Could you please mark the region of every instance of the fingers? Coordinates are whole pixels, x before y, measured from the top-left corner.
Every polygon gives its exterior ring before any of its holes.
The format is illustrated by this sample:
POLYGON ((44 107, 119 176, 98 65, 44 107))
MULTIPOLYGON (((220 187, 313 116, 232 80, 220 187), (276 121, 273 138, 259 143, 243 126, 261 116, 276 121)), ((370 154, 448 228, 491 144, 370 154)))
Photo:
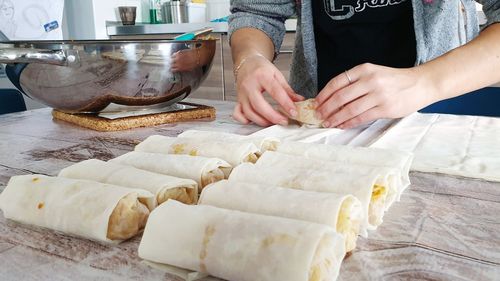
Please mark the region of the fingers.
POLYGON ((240 101, 235 108, 233 115, 236 120, 244 124, 247 124, 251 121, 261 126, 269 126, 273 124, 288 125, 288 118, 285 116, 277 112, 265 99, 261 92, 255 92, 250 94, 240 96, 240 101))
POLYGON ((180 62, 180 57, 179 52, 178 52, 173 55, 172 56, 170 64, 171 64, 171 70, 174 72, 178 72, 182 71, 182 64, 180 62))
POLYGON ((366 95, 348 104, 337 112, 330 116, 326 120, 323 124, 324 127, 330 127, 330 128, 339 126, 345 122, 357 117, 365 112, 366 112, 378 105, 377 100, 373 97, 369 95, 366 95))
POLYGON ((171 57, 170 66, 172 71, 177 71, 178 69, 178 65, 177 60, 178 62, 177 53, 174 53, 171 57))
POLYGON ((240 103, 237 103, 234 109, 232 118, 238 122, 246 125, 250 123, 250 120, 247 119, 244 114, 242 110, 242 107, 240 103))
MULTIPOLYGON (((329 81, 325 87, 319 93, 316 98, 316 103, 320 106, 324 104, 332 94, 350 85, 350 82, 345 73, 341 73, 329 81)), ((353 76, 352 72, 349 74, 351 78, 353 83, 358 80, 358 76, 353 76)))
POLYGON ((340 109, 346 105, 352 102, 362 96, 366 94, 368 90, 368 86, 360 81, 359 81, 349 86, 345 87, 331 95, 329 97, 326 101, 317 108, 317 118, 322 120, 327 118, 340 109))
POLYGON ((277 101, 280 106, 290 115, 294 117, 298 115, 297 110, 293 100, 292 99, 285 90, 280 82, 276 79, 267 79, 263 84, 264 89, 273 99, 277 101))
POLYGON ((196 54, 196 50, 182 50, 175 52, 177 53, 172 54, 170 63, 171 67, 172 72, 178 72, 189 71, 193 69, 197 66, 198 62, 196 54))
POLYGON ((369 63, 365 63, 357 66, 338 75, 331 80, 329 82, 320 92, 316 98, 316 102, 318 106, 319 106, 326 102, 331 95, 336 92, 350 85, 350 84, 354 84, 363 77, 369 75, 376 70, 378 66, 369 63))
POLYGON ((180 58, 181 60, 182 53, 181 55, 181 51, 179 51, 171 55, 171 61, 172 63, 177 62, 180 58))
POLYGON ((260 116, 261 116, 273 124, 279 124, 285 126, 288 124, 288 118, 279 113, 265 100, 264 96, 260 93, 256 93, 248 96, 252 108, 257 109, 260 116))
POLYGON ((300 102, 305 100, 306 99, 302 96, 298 94, 293 94, 295 95, 291 95, 290 98, 295 102, 300 102))
POLYGON ((234 118, 241 123, 248 124, 252 122, 260 126, 267 127, 273 124, 267 120, 260 115, 251 105, 247 95, 239 95, 239 101, 234 110, 233 115, 234 118))
POLYGON ((235 117, 239 120, 244 121, 240 113, 248 120, 253 122, 261 126, 268 126, 272 124, 288 125, 288 115, 294 117, 298 115, 297 109, 294 102, 303 100, 304 98, 295 93, 279 70, 267 60, 261 61, 255 60, 253 65, 248 62, 246 68, 240 69, 239 78, 237 82, 237 88, 240 105, 240 107, 235 109, 235 117), (264 93, 269 94, 280 106, 285 114, 282 114, 277 111, 268 103, 264 97, 264 93))
POLYGON ((286 92, 292 100, 294 102, 303 101, 304 99, 304 97, 300 95, 299 95, 292 89, 287 81, 284 77, 283 75, 277 75, 277 77, 276 78, 286 92))
POLYGON ((295 105, 278 82, 268 78, 269 79, 262 79, 258 82, 250 80, 242 81, 238 88, 238 95, 241 106, 241 110, 245 118, 261 126, 268 126, 272 124, 276 124, 287 125, 289 119, 276 111, 265 99, 263 95, 264 90, 272 94, 278 102, 286 103, 287 102, 291 103, 294 108, 295 105))
POLYGON ((267 127, 272 125, 273 123, 270 122, 263 117, 252 107, 250 103, 246 102, 242 104, 242 110, 245 117, 256 124, 263 127, 267 127))
POLYGON ((383 118, 382 113, 384 112, 382 108, 380 107, 375 107, 371 109, 349 120, 338 126, 338 128, 343 129, 348 129, 353 128, 366 123, 373 121, 377 119, 383 118))

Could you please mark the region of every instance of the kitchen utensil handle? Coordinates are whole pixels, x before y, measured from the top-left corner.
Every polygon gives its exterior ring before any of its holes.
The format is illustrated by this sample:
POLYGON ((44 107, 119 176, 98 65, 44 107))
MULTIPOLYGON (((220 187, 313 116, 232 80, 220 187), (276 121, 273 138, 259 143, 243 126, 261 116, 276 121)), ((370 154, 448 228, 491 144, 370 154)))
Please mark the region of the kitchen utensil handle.
POLYGON ((173 38, 174 40, 179 41, 187 41, 196 40, 198 37, 207 35, 214 31, 212 27, 205 27, 205 28, 189 32, 179 35, 173 38))
POLYGON ((63 66, 67 66, 76 61, 76 57, 73 55, 66 55, 65 51, 59 50, 45 50, 41 49, 21 48, 0 48, 0 63, 4 63, 8 64, 13 63, 36 63, 56 65, 63 66))

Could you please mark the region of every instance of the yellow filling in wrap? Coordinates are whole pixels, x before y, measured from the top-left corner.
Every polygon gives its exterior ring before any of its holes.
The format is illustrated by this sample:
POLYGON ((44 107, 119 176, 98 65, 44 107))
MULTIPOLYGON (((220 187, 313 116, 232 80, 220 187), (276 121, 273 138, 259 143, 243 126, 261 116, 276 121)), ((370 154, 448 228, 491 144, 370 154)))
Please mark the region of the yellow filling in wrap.
POLYGON ((243 162, 254 163, 254 165, 257 161, 259 157, 255 154, 253 153, 249 155, 243 160, 243 162))
POLYGON ((165 202, 170 199, 176 200, 185 204, 191 205, 197 203, 197 199, 198 195, 195 190, 196 189, 185 187, 177 187, 179 188, 175 188, 167 189, 161 192, 157 195, 157 200, 159 205, 165 202))
POLYGON ((360 229, 362 217, 362 208, 360 203, 352 197, 348 197, 342 204, 339 213, 336 228, 337 232, 344 235, 345 239, 345 244, 346 252, 349 252, 355 249, 357 239, 360 229))
POLYGON ((292 119, 294 119, 300 123, 305 124, 320 126, 323 122, 325 120, 323 120, 316 118, 316 107, 314 103, 314 99, 309 99, 304 101, 298 102, 295 103, 298 113, 299 114, 295 117, 288 116, 292 119))
POLYGON ((219 168, 212 170, 207 173, 204 173, 201 178, 201 185, 202 185, 199 191, 201 192, 204 187, 208 185, 225 179, 227 177, 226 176, 223 170, 219 168))
POLYGON ((277 141, 264 141, 263 145, 262 146, 262 150, 265 151, 276 151, 279 145, 279 142, 277 141))
POLYGON ((384 214, 385 207, 385 203, 388 193, 386 187, 379 185, 374 185, 372 192, 372 195, 369 206, 369 224, 379 226, 382 222, 382 218, 384 214))
POLYGON ((132 193, 126 196, 120 200, 109 218, 107 234, 107 238, 111 240, 125 240, 131 238, 139 233, 145 226, 150 212, 146 206, 137 200, 137 195, 132 193))

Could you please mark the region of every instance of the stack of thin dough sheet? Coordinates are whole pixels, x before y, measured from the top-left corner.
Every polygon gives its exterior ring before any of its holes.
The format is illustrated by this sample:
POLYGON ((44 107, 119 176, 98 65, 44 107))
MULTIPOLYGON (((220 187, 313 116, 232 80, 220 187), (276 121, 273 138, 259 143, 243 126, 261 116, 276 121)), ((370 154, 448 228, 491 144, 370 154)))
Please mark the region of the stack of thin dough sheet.
POLYGON ((474 116, 439 114, 427 114, 415 113, 402 119, 381 136, 371 147, 390 149, 396 149, 411 152, 416 156, 412 164, 411 170, 427 173, 438 173, 455 176, 473 178, 491 181, 500 182, 500 118, 474 116))
POLYGON ((198 184, 200 191, 207 185, 227 178, 233 168, 226 161, 216 158, 210 158, 199 156, 183 155, 169 154, 151 153, 134 151, 125 154, 109 161, 110 162, 134 167, 140 169, 160 174, 181 178, 194 180, 198 184))
POLYGON ((60 177, 89 180, 97 182, 116 185, 133 188, 144 189, 154 194, 158 205, 170 199, 176 200, 188 204, 196 204, 198 197, 197 183, 193 180, 174 177, 155 173, 135 168, 114 163, 91 159, 75 164, 60 171, 59 175, 60 177))
POLYGON ((139 247, 139 256, 146 260, 201 272, 228 280, 252 281, 256 280, 319 281, 335 280, 338 275, 341 263, 345 255, 344 238, 330 226, 285 218, 229 210, 205 205, 190 206, 170 200, 154 210, 151 214, 139 247))
POLYGON ((99 183, 90 181, 51 177, 40 175, 13 176, 4 191, 0 195, 0 208, 3 212, 5 218, 25 224, 42 227, 68 234, 97 241, 111 243, 117 243, 130 238, 141 232, 145 225, 151 210, 154 206, 154 195, 147 191, 99 183))
POLYGON ((245 162, 256 162, 260 154, 260 150, 253 142, 247 141, 238 141, 216 140, 192 138, 182 137, 184 138, 176 138, 157 135, 149 137, 135 147, 135 151, 144 152, 170 154, 185 154, 193 156, 200 156, 218 158, 224 160, 234 167, 245 162))

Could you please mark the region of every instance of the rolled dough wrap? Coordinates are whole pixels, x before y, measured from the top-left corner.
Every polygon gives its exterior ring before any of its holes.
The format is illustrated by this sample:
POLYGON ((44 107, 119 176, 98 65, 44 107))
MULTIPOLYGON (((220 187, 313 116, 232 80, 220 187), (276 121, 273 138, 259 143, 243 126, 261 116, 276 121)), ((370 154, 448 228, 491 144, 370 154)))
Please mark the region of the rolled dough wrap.
POLYGON ((402 189, 399 184, 400 174, 398 169, 387 167, 379 167, 365 164, 328 161, 274 152, 267 152, 258 160, 257 165, 263 167, 277 167, 301 170, 327 170, 331 172, 344 174, 349 178, 365 175, 376 175, 376 180, 374 185, 384 187, 387 197, 385 201, 385 209, 388 210, 400 195, 402 189))
POLYGON ((220 132, 209 131, 193 130, 188 130, 179 135, 178 137, 186 138, 199 138, 218 141, 226 141, 247 142, 251 142, 255 144, 260 150, 261 154, 267 151, 275 151, 280 143, 280 141, 278 138, 270 137, 256 137, 220 132))
POLYGON ((135 194, 129 194, 120 200, 110 216, 108 225, 107 238, 111 240, 125 240, 134 236, 145 227, 150 211, 144 204, 140 203, 135 194))
POLYGON ((90 181, 51 177, 40 175, 13 176, 0 196, 0 208, 3 212, 5 218, 26 224, 47 228, 68 234, 93 240, 111 243, 117 243, 130 238, 139 233, 143 228, 149 215, 149 211, 145 204, 141 203, 139 199, 153 200, 154 195, 147 191, 99 183, 90 181))
POLYGON ((200 156, 223 159, 233 166, 246 162, 256 163, 260 151, 253 143, 245 142, 211 141, 211 140, 192 138, 177 138, 155 135, 149 137, 145 140, 135 147, 135 151, 144 152, 170 154, 185 154, 193 156, 200 156))
POLYGON ((198 156, 167 154, 140 152, 133 151, 111 160, 109 162, 130 166, 140 169, 160 174, 195 180, 200 188, 200 190, 207 185, 227 178, 232 168, 226 161, 216 158, 210 158, 198 156))
POLYGON ((290 119, 295 120, 301 124, 311 125, 320 127, 322 124, 324 120, 323 120, 316 118, 316 109, 314 105, 314 99, 310 99, 303 101, 299 102, 295 102, 295 107, 296 105, 298 115, 295 117, 290 116, 289 114, 285 112, 285 113, 290 119))
POLYGON ((244 182, 272 186, 277 186, 301 190, 328 193, 334 193, 336 197, 340 197, 348 195, 352 195, 360 201, 363 213, 360 232, 362 236, 367 236, 367 230, 374 230, 382 223, 386 205, 387 193, 384 186, 375 184, 379 178, 378 174, 353 175, 345 172, 337 172, 325 169, 305 169, 282 166, 269 166, 263 167, 251 164, 243 164, 234 169, 228 181, 237 183, 244 182))
POLYGON ((360 226, 364 219, 364 215, 363 208, 360 201, 351 195, 342 195, 331 193, 326 193, 297 190, 261 184, 255 184, 231 181, 221 181, 207 187, 202 193, 199 204, 252 213, 290 218, 328 225, 335 229, 337 232, 344 235, 346 239, 346 251, 349 252, 355 248, 358 234, 360 230, 360 226))
POLYGON ((397 181, 399 195, 410 185, 409 172, 413 159, 413 154, 404 151, 350 146, 317 144, 311 145, 311 144, 296 142, 284 142, 278 147, 277 152, 316 159, 346 163, 360 164, 378 167, 388 167, 397 170, 400 175, 397 181))
POLYGON ((117 185, 131 188, 144 189, 154 194, 158 205, 170 199, 177 200, 187 204, 196 204, 198 197, 197 183, 192 180, 179 178, 168 176, 114 163, 106 162, 95 159, 91 159, 76 164, 64 169, 59 173, 59 177, 88 180, 109 184, 117 185))
POLYGON ((202 205, 190 206, 171 200, 160 206, 152 212, 139 247, 139 256, 146 260, 210 274, 214 276, 228 280, 251 281, 257 280, 264 281, 271 280, 304 281, 335 280, 345 253, 343 237, 329 226, 284 218, 247 213, 202 205))

